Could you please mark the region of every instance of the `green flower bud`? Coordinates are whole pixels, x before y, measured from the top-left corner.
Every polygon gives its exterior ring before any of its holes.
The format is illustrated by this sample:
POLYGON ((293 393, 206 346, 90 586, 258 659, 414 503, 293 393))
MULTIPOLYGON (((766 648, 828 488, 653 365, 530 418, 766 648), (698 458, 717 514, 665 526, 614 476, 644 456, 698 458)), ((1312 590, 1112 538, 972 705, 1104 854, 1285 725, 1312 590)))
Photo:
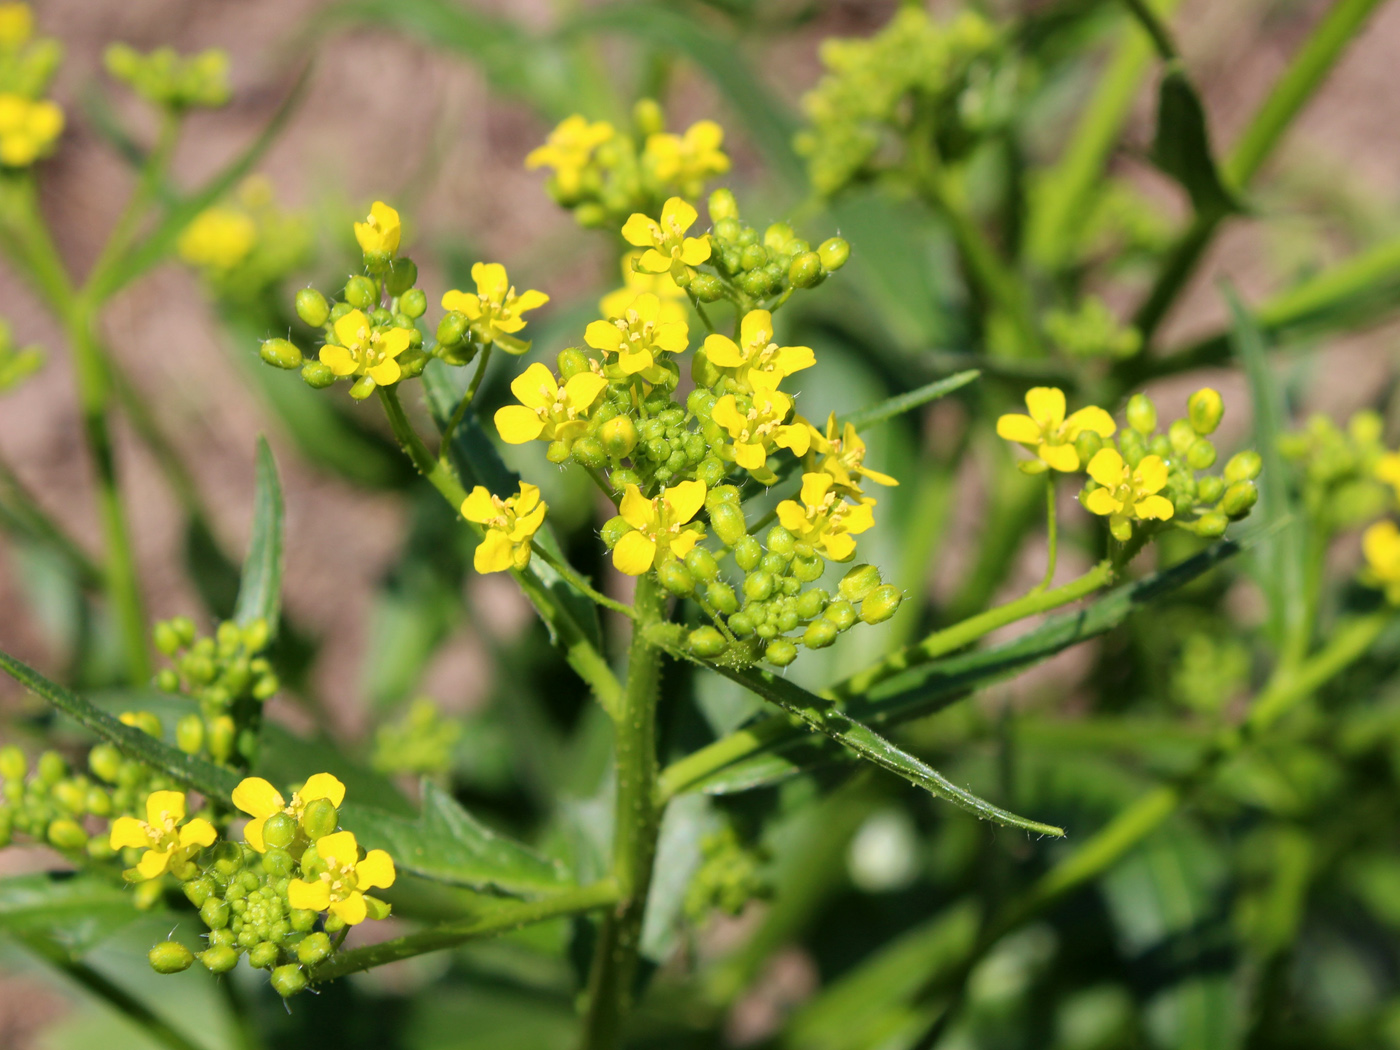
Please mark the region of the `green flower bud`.
POLYGON ((393 297, 401 297, 413 289, 418 277, 418 269, 411 259, 404 257, 400 257, 393 260, 386 279, 386 285, 389 295, 393 297))
POLYGON ((695 471, 696 478, 709 486, 717 485, 723 478, 728 471, 723 462, 716 457, 706 455, 698 464, 695 471))
POLYGON ((1171 452, 1178 456, 1184 456, 1197 439, 1197 435, 1188 420, 1178 419, 1173 422, 1168 429, 1167 437, 1169 441, 1171 452))
POLYGON ((175 733, 176 742, 179 749, 187 754, 194 755, 199 753, 203 746, 205 734, 205 726, 202 717, 195 713, 188 713, 177 722, 175 733))
POLYGON ((1248 515, 1258 499, 1258 489, 1252 481, 1237 481, 1226 489, 1219 508, 1232 520, 1238 520, 1248 515))
POLYGON ((879 571, 874 565, 860 564, 851 568, 841 580, 838 589, 842 598, 854 603, 860 601, 882 583, 879 571))
POLYGON ((657 579, 667 591, 677 596, 685 596, 691 594, 694 589, 694 580, 690 573, 680 561, 673 558, 669 558, 656 567, 657 579))
POLYGON ((278 812, 267 818, 263 825, 263 837, 265 845, 272 848, 284 848, 290 845, 296 836, 297 826, 295 820, 288 814, 284 812, 278 812))
POLYGON ((470 323, 466 316, 458 312, 453 311, 446 313, 440 321, 436 330, 436 338, 438 343, 445 347, 453 347, 463 342, 470 327, 470 323))
POLYGON ((1188 401, 1188 416, 1190 424, 1197 434, 1208 435, 1215 431, 1223 418, 1224 408, 1223 399, 1217 391, 1211 388, 1202 388, 1191 395, 1188 401))
POLYGON ((426 311, 427 305, 426 294, 420 289, 412 288, 402 294, 399 300, 399 308, 402 313, 411 320, 415 320, 423 316, 426 311))
POLYGON ((572 458, 583 466, 593 469, 600 469, 607 465, 608 455, 602 442, 595 437, 585 435, 574 442, 570 451, 572 458))
POLYGON ((255 945, 248 953, 248 959, 250 966, 259 969, 269 969, 277 964, 280 953, 277 945, 269 941, 264 940, 255 945))
POLYGON ((850 256, 850 247, 847 241, 839 237, 834 237, 826 240, 817 249, 823 267, 829 272, 837 270, 844 266, 850 256))
POLYGON ((1201 516, 1196 523, 1196 531, 1198 535, 1208 538, 1217 538, 1225 533, 1229 520, 1226 515, 1216 512, 1211 512, 1201 516))
POLYGON ((37 780, 44 785, 51 787, 56 784, 67 775, 67 765, 58 753, 51 751, 44 751, 39 757, 36 767, 37 780))
POLYGON ((769 260, 768 252, 762 245, 754 244, 744 249, 740 257, 740 265, 743 270, 754 271, 764 266, 769 260))
POLYGON ((348 280, 344 290, 344 301, 356 309, 367 310, 377 307, 379 300, 379 291, 374 281, 368 277, 361 275, 355 275, 348 280))
POLYGON ((58 805, 71 813, 81 812, 85 801, 86 793, 82 782, 72 779, 65 779, 54 786, 51 796, 58 805))
POLYGON ((899 588, 889 584, 885 584, 870 592, 861 603, 860 617, 863 622, 874 625, 883 622, 893 616, 901 604, 903 595, 899 588))
POLYGON ((766 601, 774 592, 774 578, 771 573, 761 570, 748 574, 743 583, 743 591, 747 599, 754 601, 766 601))
POLYGON ((327 323, 330 313, 330 308, 324 296, 317 289, 307 287, 298 291, 295 298, 295 310, 302 321, 312 328, 319 328, 327 323))
POLYGON ((561 440, 553 440, 546 446, 546 460, 557 465, 566 462, 570 457, 570 446, 561 440))
POLYGON ((84 799, 83 807, 88 813, 98 816, 109 816, 112 811, 112 807, 110 795, 102 789, 95 786, 89 786, 84 799))
POLYGON ((851 602, 847 600, 838 600, 830 604, 822 614, 822 618, 831 621, 840 632, 849 629, 854 623, 856 619, 856 612, 851 602))
POLYGON ((1217 453, 1214 444, 1202 436, 1196 440, 1188 449, 1186 455, 1186 463, 1194 470, 1204 470, 1213 465, 1216 460, 1217 453))
POLYGON ((809 620, 821 615, 829 600, 829 595, 823 588, 814 588, 801 594, 796 601, 795 611, 801 620, 809 620))
POLYGON ((706 598, 710 605, 720 613, 727 616, 731 615, 738 610, 739 604, 737 596, 733 588, 727 582, 715 580, 706 587, 706 598))
POLYGON ((77 850, 82 849, 86 846, 88 839, 87 833, 77 821, 69 818, 60 818, 49 824, 46 837, 49 843, 58 849, 67 850, 77 850))
POLYGON ((169 693, 177 693, 179 689, 179 676, 174 670, 166 668, 158 672, 155 681, 157 689, 169 693))
POLYGON ((612 550, 624 535, 633 529, 620 515, 609 519, 603 526, 600 533, 602 539, 607 549, 612 550))
POLYGON ((810 552, 809 547, 807 553, 797 552, 791 564, 791 571, 794 578, 803 583, 814 582, 822 576, 825 570, 825 566, 821 557, 810 552))
POLYGON ((179 634, 171 623, 167 621, 161 621, 156 623, 152 631, 152 640, 157 649, 166 656, 174 656, 181 647, 179 634))
POLYGON ((1207 476, 1197 479, 1196 490, 1197 500, 1202 503, 1211 504, 1215 503, 1222 497, 1225 485, 1221 478, 1213 476, 1207 476))
MULTIPOLYGON (((93 747, 89 753, 88 760, 89 769, 99 778, 109 783, 115 783, 122 764, 121 754, 112 744, 102 743, 93 747)), ((4 765, 4 751, 0 751, 0 773, 7 777, 11 776, 4 765)), ((24 759, 21 752, 20 759, 24 759)))
POLYGON ((300 374, 302 379, 306 384, 314 389, 324 389, 334 384, 336 377, 330 367, 317 360, 308 360, 303 366, 300 374))
POLYGON ((349 303, 343 302, 336 302, 332 307, 329 316, 329 321, 332 325, 341 318, 347 315, 354 309, 349 303))
POLYGON ((289 964, 278 967, 272 971, 271 980, 272 987, 284 998, 289 998, 305 989, 308 983, 308 978, 301 968, 296 965, 289 964))
POLYGON ((788 280, 793 286, 804 289, 814 287, 822 282, 826 275, 823 270, 819 254, 815 252, 808 252, 795 257, 790 264, 787 275, 788 280))
POLYGON ((238 952, 231 947, 223 945, 214 945, 199 954, 198 959, 211 973, 222 974, 231 970, 236 966, 239 956, 238 952))
POLYGON ((755 626, 752 615, 746 610, 735 613, 729 617, 728 624, 730 631, 738 638, 745 638, 754 634, 755 626))
POLYGON ((710 583, 717 579, 719 571, 719 565, 711 552, 702 546, 695 546, 687 554, 684 560, 686 568, 695 580, 710 583))
POLYGON ((321 798, 308 803, 303 811, 301 826, 308 838, 314 842, 324 836, 334 832, 338 824, 338 813, 335 806, 327 799, 321 798))
POLYGON ((279 338, 262 341, 260 348, 260 355, 263 361, 271 366, 286 370, 299 368, 303 363, 303 356, 300 350, 287 339, 279 338))
POLYGON ((780 252, 795 238, 795 234, 791 226, 786 223, 779 222, 771 225, 764 231, 763 244, 770 252, 780 252))
POLYGON ((236 727, 231 717, 224 715, 212 719, 206 726, 206 745, 212 757, 218 762, 226 762, 233 752, 236 733, 236 727))
POLYGON ((559 352, 556 358, 558 370, 562 379, 566 380, 574 376, 590 370, 590 362, 586 353, 580 347, 567 347, 559 352))
POLYGON ((1157 428, 1157 413, 1154 403, 1146 394, 1141 392, 1134 395, 1129 399, 1126 409, 1126 418, 1130 427, 1138 433, 1145 436, 1152 433, 1157 428))
POLYGON ((706 625, 693 630, 688 636, 687 645, 692 652, 703 658, 715 658, 722 654, 728 647, 728 642, 716 628, 706 625))
POLYGON ((186 882, 182 884, 182 889, 187 898, 196 908, 200 908, 216 892, 216 885, 211 877, 204 875, 186 882))
POLYGON ((296 952, 298 960, 305 966, 314 966, 329 957, 332 951, 332 945, 330 939, 325 933, 317 932, 306 937, 297 945, 296 952))
POLYGON ((1263 464, 1261 456, 1253 450, 1244 450, 1231 457, 1224 469, 1224 478, 1226 482, 1233 483, 1243 481, 1251 481, 1257 478, 1261 472, 1263 464))
POLYGON ((164 941, 155 946, 148 952, 148 960, 152 969, 161 974, 173 974, 187 970, 194 960, 193 954, 183 945, 174 941, 164 941))
POLYGON ((708 212, 712 224, 717 224, 725 220, 737 220, 739 215, 737 202, 731 190, 723 187, 713 190, 708 199, 708 212))
POLYGON ((231 911, 228 903, 216 897, 210 896, 200 906, 199 911, 201 919, 209 928, 214 930, 221 929, 227 926, 229 922, 231 911))
POLYGON ((725 502, 710 509, 710 519, 715 533, 726 546, 735 548, 737 557, 738 548, 743 544, 745 551, 753 551, 750 565, 740 565, 746 570, 756 565, 762 554, 757 542, 753 541, 751 549, 744 541, 753 539, 747 535, 747 528, 742 509, 737 504, 725 502))
POLYGON ((707 389, 713 389, 722 378, 722 374, 717 367, 713 365, 702 349, 698 349, 692 354, 691 375, 697 387, 707 389))
POLYGON ((620 460, 630 455, 637 445, 638 437, 636 426, 628 416, 617 416, 603 424, 599 432, 603 446, 611 457, 620 460))
POLYGON ((1081 467, 1085 467, 1104 446, 1104 440, 1097 432, 1090 430, 1084 430, 1075 438, 1074 447, 1081 467))
MULTIPOLYGON (((22 750, 13 744, 0 748, 0 776, 7 780, 20 781, 25 777, 28 771, 28 762, 22 750)), ((109 745, 98 745, 98 747, 108 747, 114 754, 116 750, 109 745)), ((95 746, 92 752, 98 751, 95 746)))
POLYGON ((1118 432, 1117 439, 1120 452, 1127 465, 1135 469, 1147 453, 1146 442, 1142 434, 1136 430, 1130 428, 1118 432))
MULTIPOLYGON (((734 555, 736 563, 740 569, 747 573, 755 569, 761 560, 763 551, 757 540, 745 534, 734 546, 734 555)), ((718 525, 715 529, 718 533, 718 525)), ((714 519, 712 514, 712 523, 714 519)))
POLYGON ((711 274, 697 273, 693 279, 689 289, 700 302, 711 303, 718 301, 724 296, 724 284, 720 279, 711 274))
POLYGON ((811 649, 817 649, 827 647, 834 643, 840 633, 836 623, 829 619, 819 618, 812 621, 807 627, 802 636, 802 644, 811 649))
POLYGON ((288 920, 291 926, 292 930, 303 933, 312 930, 318 918, 316 911, 301 909, 291 909, 288 914, 288 920))
POLYGON ((752 298, 758 299, 766 296, 769 291, 769 283, 767 275, 760 270, 753 270, 741 274, 736 281, 743 292, 752 298))
POLYGON ((784 667, 789 665, 797 658, 798 651, 796 646, 790 639, 779 637, 768 642, 764 650, 764 659, 775 666, 784 667))

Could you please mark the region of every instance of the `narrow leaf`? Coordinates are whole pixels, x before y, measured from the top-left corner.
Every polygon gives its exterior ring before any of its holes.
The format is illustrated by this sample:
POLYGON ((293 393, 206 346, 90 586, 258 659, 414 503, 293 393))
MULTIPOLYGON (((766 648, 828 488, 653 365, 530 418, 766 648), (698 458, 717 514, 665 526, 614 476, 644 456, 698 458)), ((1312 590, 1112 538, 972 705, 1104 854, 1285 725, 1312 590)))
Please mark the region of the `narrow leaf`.
POLYGON ((1223 182, 1211 150, 1205 110, 1196 91, 1178 60, 1169 65, 1159 88, 1157 131, 1151 154, 1152 162, 1165 173, 1177 180, 1188 193, 1198 216, 1212 219, 1240 211, 1240 206, 1223 182))
POLYGON ((284 502, 275 462, 270 448, 265 438, 259 436, 256 466, 256 482, 252 533, 242 575, 234 617, 239 624, 245 625, 260 618, 266 621, 271 637, 276 635, 281 604, 284 537, 284 502))
POLYGON ((980 372, 974 369, 960 372, 903 394, 892 397, 847 416, 841 421, 852 423, 858 430, 909 411, 958 390, 979 378, 980 372))
POLYGON ((138 729, 124 724, 86 699, 73 693, 6 653, 0 651, 0 668, 22 685, 72 718, 81 725, 117 746, 127 756, 166 773, 178 782, 207 796, 228 803, 240 776, 234 771, 217 766, 203 759, 186 754, 157 740, 138 729))

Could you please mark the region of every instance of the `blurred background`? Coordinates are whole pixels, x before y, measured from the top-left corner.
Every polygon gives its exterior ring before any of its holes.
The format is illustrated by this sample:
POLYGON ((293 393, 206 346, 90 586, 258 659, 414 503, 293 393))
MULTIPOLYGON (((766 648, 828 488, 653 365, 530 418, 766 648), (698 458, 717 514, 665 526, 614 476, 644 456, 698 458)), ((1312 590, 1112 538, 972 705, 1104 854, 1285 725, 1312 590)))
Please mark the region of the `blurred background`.
MULTIPOLYGON (((131 286, 107 310, 102 328, 134 391, 194 488, 182 496, 167 463, 123 419, 116 444, 149 612, 157 618, 209 609, 218 580, 198 581, 211 544, 236 562, 249 534, 255 434, 268 434, 282 472, 288 511, 286 607, 304 644, 294 694, 274 700, 273 718, 300 734, 322 731, 344 751, 374 761, 388 723, 409 733, 418 696, 428 758, 380 763, 411 795, 414 772, 446 776, 501 823, 533 827, 551 790, 549 761, 581 723, 575 686, 551 693, 560 665, 531 663, 532 613, 507 582, 470 573, 470 551, 391 445, 374 403, 337 405, 335 429, 308 435, 276 384, 296 382, 259 365, 257 340, 287 333, 291 291, 312 280, 326 289, 355 262, 348 222, 376 198, 398 206, 430 299, 463 282, 474 259, 503 261, 518 286, 545 289, 553 299, 531 325, 538 359, 578 340, 600 294, 618 285, 612 247, 555 205, 523 158, 575 108, 623 122, 634 98, 656 93, 674 130, 706 117, 723 124, 744 217, 757 225, 782 218, 806 199, 805 179, 790 146, 803 94, 818 81, 823 38, 871 35, 898 5, 874 0, 728 0, 610 4, 568 0, 350 0, 40 0, 37 23, 67 49, 53 93, 70 117, 60 150, 42 166, 41 197, 61 251, 80 274, 93 261, 134 180, 112 127, 149 140, 153 115, 100 70, 109 43, 229 51, 235 95, 228 107, 192 115, 172 168, 178 184, 195 186, 256 137, 308 67, 304 94, 258 167, 278 207, 301 218, 307 249, 275 312, 211 292, 194 271, 168 264, 131 286), (528 717, 498 711, 522 683, 546 697, 528 717)), ((1293 127, 1255 189, 1256 216, 1228 225, 1163 330, 1162 345, 1186 344, 1226 323, 1216 281, 1223 276, 1255 302, 1400 231, 1400 92, 1394 89, 1400 6, 1382 3, 1293 127)), ((802 216, 814 240, 838 231, 853 243, 852 263, 792 326, 833 363, 826 378, 803 387, 808 403, 843 412, 900 390, 911 354, 970 352, 945 231, 901 200, 868 194, 802 216), (860 341, 832 317, 861 309, 873 318, 860 341)), ((890 785, 866 785, 841 800, 827 846, 846 880, 825 899, 849 920, 842 943, 813 942, 793 932, 739 968, 749 988, 706 1024, 728 1045, 756 1045, 884 935, 913 924, 940 903, 926 872, 955 862, 909 845, 926 825, 940 822, 939 850, 977 850, 987 836, 927 804, 894 804, 890 785), (849 921, 869 913, 869 936, 849 921)), ((277 1046, 529 1047, 568 1046, 567 963, 554 945, 521 943, 461 959, 436 1002, 411 998, 444 978, 446 958, 375 974, 366 1000, 334 987, 305 1005, 277 1046)), ((0 401, 0 458, 88 552, 101 548, 64 335, 15 272, 0 265, 0 307, 20 341, 50 348, 48 364, 20 395, 0 401)), ((1171 23, 1219 144, 1232 141, 1325 9, 1319 0, 1184 0, 1171 23)), ((115 642, 51 553, 13 533, 0 540, 0 647, 63 680, 100 687, 116 677, 115 642)), ((0 955, 0 1046, 14 1049, 145 1046, 73 989, 0 955)), ((997 17, 1077 18, 1082 61, 1059 66, 1023 132, 1041 161, 1055 156, 1124 19, 1112 4, 1042 2, 985 4, 997 17)), ((1339 419, 1384 400, 1394 379, 1396 327, 1385 319, 1316 347, 1290 406, 1298 419, 1318 410, 1339 419)), ((947 528, 916 586, 925 611, 957 603, 987 511, 986 472, 969 456, 943 499, 947 528)), ((1050 1006, 1035 1007, 1058 1036, 978 1036, 955 1046, 1239 1045, 1230 1004, 1207 996, 1171 1006, 1173 1021, 1133 1023, 1107 1042, 1068 1041, 1050 1006), (1191 1043, 1191 1009, 1207 1034, 1209 1042, 1191 1043)), ((1173 225, 1188 212, 1182 193, 1144 160, 1154 128, 1153 80, 1145 78, 1112 165, 1173 225)), ((978 700, 989 710, 1045 697, 1067 711, 1096 704, 1088 654, 1079 649, 978 700)), ((1343 1004, 1385 1002, 1395 991, 1394 951, 1354 957, 1323 939, 1332 986, 1314 990, 1343 1004)), ((967 407, 951 402, 929 415, 919 433, 891 427, 871 439, 875 466, 910 468, 961 428, 967 407)), ((1214 370, 1175 377, 1153 391, 1174 405, 1206 381, 1225 392, 1233 441, 1250 431, 1245 384, 1235 371, 1214 370)), ((1194 914, 1190 887, 1216 878, 1214 854, 1186 852, 1131 877, 1182 880, 1158 901, 1194 914)), ((591 547, 590 490, 559 476, 551 506, 574 505, 577 561, 618 590, 591 547)), ((1057 932, 1042 924, 987 981, 1011 986, 1054 955, 1057 932)), ((1044 546, 1037 537, 995 583, 994 596, 1021 594, 1044 570, 1044 546)), ((1080 986, 1083 1017, 1119 1016, 1114 974, 1091 972, 1080 986)), ((1258 589, 1244 579, 1220 607, 1226 620, 1258 621, 1258 589)), ((1099 289, 1111 306, 1127 311, 1144 286, 1132 273, 1099 289)), ((0 703, 9 721, 34 713, 20 688, 0 680, 0 703)), ((700 950, 720 954, 753 917, 710 930, 700 950)), ((38 850, 0 854, 0 874, 45 867, 38 850)), ((495 361, 487 387, 498 402, 518 361, 495 361)), ((876 543, 896 562, 901 532, 886 525, 876 543)), ((889 496, 890 519, 909 512, 906 488, 889 496)), ((590 798, 586 761, 574 787, 581 806, 590 798)), ((717 695, 708 702, 743 713, 744 699, 717 695)), ((1389 1045, 1373 1025, 1353 1045, 1389 1045)), ((548 469, 526 449, 510 465, 548 469)), ((1354 543, 1335 552, 1341 566, 1358 561, 1354 543)), ((845 1046, 794 1036, 783 1046, 845 1046)), ((215 1009, 196 996, 182 1010, 215 1009)))

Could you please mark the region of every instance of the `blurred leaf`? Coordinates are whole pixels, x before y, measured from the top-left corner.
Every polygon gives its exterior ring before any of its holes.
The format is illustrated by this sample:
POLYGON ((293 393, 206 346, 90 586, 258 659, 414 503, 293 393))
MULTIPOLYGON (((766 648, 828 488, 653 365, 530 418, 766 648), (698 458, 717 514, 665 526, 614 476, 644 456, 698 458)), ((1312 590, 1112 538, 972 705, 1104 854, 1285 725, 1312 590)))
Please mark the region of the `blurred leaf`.
POLYGON ((1197 216, 1207 219, 1216 219, 1242 210, 1223 182, 1211 150, 1206 115, 1198 94, 1178 61, 1168 65, 1159 89, 1157 129, 1151 155, 1154 164, 1181 184, 1189 195, 1197 216))
POLYGON ((665 810, 657 843, 655 868, 648 896, 641 941, 641 953, 659 966, 671 955, 681 937, 683 908, 689 886, 702 861, 701 843, 704 837, 722 826, 709 800, 700 795, 675 799, 665 810))
POLYGON ((399 867, 427 878, 477 889, 494 889, 513 894, 536 894, 565 888, 571 883, 562 867, 516 841, 497 834, 475 819, 447 793, 425 779, 421 814, 415 821, 348 801, 341 809, 342 824, 367 846, 387 849, 399 867))
POLYGON ((235 622, 245 626, 258 619, 266 620, 270 636, 276 636, 281 605, 284 551, 284 501, 273 455, 264 437, 258 437, 256 476, 252 531, 234 615, 235 622))
POLYGON ((228 558, 202 515, 189 515, 185 521, 183 554, 185 569, 206 609, 217 619, 229 619, 233 614, 238 598, 241 578, 239 570, 228 558))
POLYGON ((233 789, 240 778, 236 772, 184 753, 157 740, 138 729, 124 724, 86 699, 71 692, 6 653, 0 652, 0 668, 22 685, 131 757, 168 774, 179 783, 228 804, 233 789))
POLYGON ((46 359, 44 352, 37 347, 28 347, 14 352, 0 351, 0 393, 4 393, 18 386, 42 368, 46 359))
POLYGON ((964 387, 978 378, 981 374, 976 370, 967 370, 931 383, 904 394, 896 396, 846 416, 840 422, 853 424, 858 430, 912 410, 964 387))
POLYGON ((0 933, 19 936, 42 935, 73 954, 80 954, 142 915, 136 908, 130 891, 96 876, 67 873, 0 876, 0 933))

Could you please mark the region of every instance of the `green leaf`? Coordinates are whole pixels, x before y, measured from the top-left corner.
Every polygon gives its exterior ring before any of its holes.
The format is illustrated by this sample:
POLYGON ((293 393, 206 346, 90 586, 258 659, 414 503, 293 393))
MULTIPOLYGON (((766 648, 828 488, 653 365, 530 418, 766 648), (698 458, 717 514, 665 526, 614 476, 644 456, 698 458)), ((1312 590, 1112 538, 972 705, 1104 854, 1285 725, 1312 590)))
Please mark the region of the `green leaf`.
POLYGON ((178 782, 207 796, 229 803, 233 789, 241 778, 235 771, 217 766, 203 759, 186 754, 157 740, 138 729, 124 724, 86 699, 73 693, 6 653, 0 651, 0 668, 22 685, 72 718, 81 725, 117 746, 127 756, 166 773, 178 782))
POLYGON ((62 873, 9 876, 0 879, 0 934, 22 937, 41 935, 73 954, 80 954, 141 916, 128 889, 92 875, 62 873))
POLYGON ((340 810, 342 826, 352 831, 365 846, 387 849, 398 867, 431 880, 478 889, 493 889, 514 894, 538 894, 570 888, 571 883, 563 867, 518 842, 493 832, 460 806, 452 796, 425 779, 423 786, 422 811, 416 821, 348 801, 340 810))
POLYGON ((1213 219, 1242 210, 1222 179, 1210 147, 1206 115, 1199 97, 1180 63, 1176 61, 1169 64, 1159 89, 1157 132, 1151 154, 1152 161, 1162 171, 1178 181, 1188 193, 1198 217, 1213 219))
POLYGON ((227 557, 203 515, 192 515, 186 518, 183 552, 186 572, 208 611, 217 619, 227 619, 231 617, 237 601, 240 585, 240 573, 238 567, 227 557))
POLYGON ((914 409, 962 388, 980 377, 980 371, 968 369, 903 394, 892 397, 845 417, 841 422, 853 424, 858 430, 914 409))
MULTIPOLYGON (((1222 540, 1173 567, 1121 587, 1082 609, 1056 614, 1011 643, 915 667, 882 682, 846 705, 851 716, 870 726, 887 727, 936 712, 980 688, 1022 672, 1068 648, 1108 632, 1143 607, 1190 582, 1213 567, 1258 543, 1267 532, 1260 530, 1241 540, 1222 540)), ((661 774, 663 793, 699 790, 716 794, 747 791, 849 756, 828 739, 816 738, 779 716, 758 721, 674 764, 661 774)))
POLYGON ((275 462, 266 438, 258 437, 253 525, 233 618, 242 626, 259 619, 266 620, 270 636, 276 636, 281 604, 284 536, 284 502, 275 462))
POLYGON ((27 379, 41 369, 47 357, 39 347, 28 347, 14 352, 0 352, 0 393, 4 393, 18 386, 27 379))

